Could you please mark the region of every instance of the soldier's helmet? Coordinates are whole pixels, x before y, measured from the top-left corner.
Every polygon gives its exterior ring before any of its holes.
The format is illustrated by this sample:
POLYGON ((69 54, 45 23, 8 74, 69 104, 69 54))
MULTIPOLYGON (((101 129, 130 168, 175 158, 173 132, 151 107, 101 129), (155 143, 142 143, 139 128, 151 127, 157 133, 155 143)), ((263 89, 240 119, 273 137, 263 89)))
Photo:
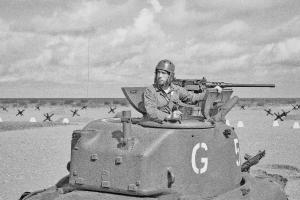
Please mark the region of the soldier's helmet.
POLYGON ((166 59, 159 61, 157 65, 156 64, 155 72, 155 76, 154 83, 156 83, 156 78, 157 80, 156 74, 157 70, 163 70, 168 72, 169 73, 169 77, 166 83, 166 85, 170 85, 173 80, 174 80, 175 74, 175 65, 169 60, 166 59))
POLYGON ((169 72, 170 74, 174 74, 175 70, 175 65, 170 61, 166 59, 159 61, 157 65, 156 64, 156 68, 155 71, 159 70, 163 70, 169 72))

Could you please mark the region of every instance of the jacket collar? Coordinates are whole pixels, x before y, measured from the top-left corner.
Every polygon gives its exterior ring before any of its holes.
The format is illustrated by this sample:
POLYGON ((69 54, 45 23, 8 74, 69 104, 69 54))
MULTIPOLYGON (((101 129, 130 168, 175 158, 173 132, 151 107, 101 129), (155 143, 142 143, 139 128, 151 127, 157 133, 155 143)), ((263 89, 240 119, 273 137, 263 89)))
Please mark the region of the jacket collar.
MULTIPOLYGON (((157 93, 158 92, 165 92, 163 90, 159 88, 155 83, 154 85, 153 85, 157 93)), ((170 89, 169 93, 172 93, 170 92, 174 91, 174 85, 172 82, 170 85, 170 89)))

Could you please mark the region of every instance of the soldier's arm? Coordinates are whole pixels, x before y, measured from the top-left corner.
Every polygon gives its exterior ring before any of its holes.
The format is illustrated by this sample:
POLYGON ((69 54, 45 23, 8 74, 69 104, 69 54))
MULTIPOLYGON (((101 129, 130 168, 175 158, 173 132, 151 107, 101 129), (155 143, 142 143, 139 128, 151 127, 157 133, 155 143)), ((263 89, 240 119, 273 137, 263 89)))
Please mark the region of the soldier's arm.
POLYGON ((205 95, 205 93, 196 93, 189 91, 182 87, 178 87, 179 97, 182 102, 187 102, 196 103, 203 100, 205 95))
POLYGON ((161 122, 170 118, 170 114, 163 112, 157 108, 156 99, 155 95, 151 89, 147 88, 144 93, 144 105, 147 113, 147 117, 148 117, 152 120, 157 121, 161 121, 161 122))

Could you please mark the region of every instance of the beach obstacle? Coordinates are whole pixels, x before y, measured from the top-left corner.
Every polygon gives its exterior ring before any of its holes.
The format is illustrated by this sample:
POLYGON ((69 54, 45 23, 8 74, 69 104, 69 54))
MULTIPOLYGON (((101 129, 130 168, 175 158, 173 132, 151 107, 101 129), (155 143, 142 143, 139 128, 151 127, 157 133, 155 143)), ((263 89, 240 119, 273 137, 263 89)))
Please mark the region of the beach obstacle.
POLYGON ((70 122, 68 118, 64 118, 62 122, 64 124, 69 124, 69 122, 70 122))
POLYGON ((243 121, 238 121, 237 126, 237 127, 242 128, 240 127, 244 127, 244 125, 243 121))
POLYGON ((226 119, 226 125, 230 126, 230 121, 226 119))
POLYGON ((35 118, 36 117, 31 117, 29 121, 30 122, 32 123, 37 122, 35 118))
POLYGON ((292 128, 295 129, 299 129, 300 127, 298 122, 297 121, 295 122, 294 123, 292 128))
POLYGON ((2 118, 0 116, 0 122, 3 122, 2 118))
POLYGON ((274 121, 273 122, 273 127, 278 127, 279 126, 279 122, 276 120, 274 121))

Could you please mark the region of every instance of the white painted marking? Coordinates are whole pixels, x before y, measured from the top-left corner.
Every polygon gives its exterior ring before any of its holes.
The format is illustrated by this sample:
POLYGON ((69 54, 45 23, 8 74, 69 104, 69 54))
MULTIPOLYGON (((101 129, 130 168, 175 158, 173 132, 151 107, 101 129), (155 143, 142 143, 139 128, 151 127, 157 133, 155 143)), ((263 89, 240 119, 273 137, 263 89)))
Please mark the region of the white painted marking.
POLYGON ((226 125, 230 126, 230 121, 226 119, 226 125))
POLYGON ((293 129, 299 129, 300 127, 298 122, 296 122, 298 121, 294 122, 293 127, 293 129))
POLYGON ((240 158, 240 152, 239 154, 240 151, 238 143, 239 144, 237 137, 236 139, 235 137, 234 142, 235 152, 238 157, 238 159, 236 161, 236 165, 239 166, 240 166, 241 163, 240 158))
POLYGON ((196 164, 196 156, 197 152, 200 147, 206 151, 208 150, 208 148, 206 144, 206 143, 198 143, 193 147, 191 160, 192 166, 193 171, 197 174, 201 174, 206 172, 208 167, 208 158, 206 157, 201 157, 201 163, 203 163, 204 164, 202 168, 201 167, 200 171, 196 164))
POLYGON ((29 121, 32 123, 37 122, 35 118, 36 117, 31 117, 29 121))
MULTIPOLYGON (((200 174, 201 174, 207 171, 208 163, 208 158, 204 157, 205 158, 201 158, 201 163, 204 163, 204 165, 200 170, 200 174)), ((206 152, 208 149, 208 148, 206 144, 207 143, 201 143, 201 148, 203 148, 206 152)))
POLYGON ((242 128, 240 127, 244 127, 244 125, 243 121, 238 121, 237 127, 242 128))
POLYGON ((69 123, 69 119, 68 118, 64 118, 62 122, 64 124, 68 124, 69 123))
POLYGON ((279 122, 276 120, 277 121, 273 121, 273 127, 278 127, 279 126, 279 122))
POLYGON ((196 164, 196 155, 197 151, 200 147, 200 143, 198 143, 193 147, 192 154, 192 161, 191 159, 193 171, 197 174, 199 174, 199 169, 196 164))

